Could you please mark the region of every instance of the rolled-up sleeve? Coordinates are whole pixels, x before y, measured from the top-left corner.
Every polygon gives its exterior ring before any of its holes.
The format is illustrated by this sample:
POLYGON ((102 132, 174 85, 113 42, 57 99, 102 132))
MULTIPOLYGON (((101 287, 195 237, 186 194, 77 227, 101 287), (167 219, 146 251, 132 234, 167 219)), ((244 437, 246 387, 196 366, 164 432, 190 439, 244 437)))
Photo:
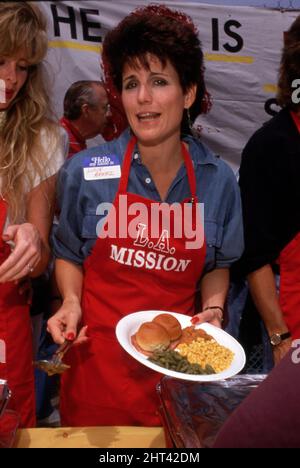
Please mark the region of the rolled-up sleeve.
POLYGON ((222 208, 225 212, 220 247, 216 249, 216 268, 228 268, 241 257, 244 249, 243 223, 242 218, 242 212, 240 192, 236 179, 232 171, 228 166, 224 171, 224 177, 226 177, 226 182, 224 186, 224 192, 222 208))
POLYGON ((59 172, 57 187, 57 198, 59 210, 59 223, 53 228, 52 239, 54 257, 68 260, 77 264, 82 264, 85 258, 83 250, 83 244, 81 234, 81 227, 83 218, 83 214, 79 203, 80 197, 79 197, 81 182, 81 174, 76 174, 69 170, 69 165, 67 162, 59 172))

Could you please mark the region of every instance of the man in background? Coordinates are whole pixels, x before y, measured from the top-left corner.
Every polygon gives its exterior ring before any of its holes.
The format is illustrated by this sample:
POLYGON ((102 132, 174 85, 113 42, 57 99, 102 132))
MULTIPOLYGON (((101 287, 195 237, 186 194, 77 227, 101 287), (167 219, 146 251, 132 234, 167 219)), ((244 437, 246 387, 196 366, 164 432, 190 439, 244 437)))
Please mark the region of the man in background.
POLYGON ((106 90, 100 81, 77 81, 72 84, 67 91, 64 98, 64 115, 60 122, 68 134, 69 138, 69 149, 68 158, 72 157, 74 154, 87 148, 85 140, 93 138, 104 132, 109 123, 110 111, 110 107, 106 90))

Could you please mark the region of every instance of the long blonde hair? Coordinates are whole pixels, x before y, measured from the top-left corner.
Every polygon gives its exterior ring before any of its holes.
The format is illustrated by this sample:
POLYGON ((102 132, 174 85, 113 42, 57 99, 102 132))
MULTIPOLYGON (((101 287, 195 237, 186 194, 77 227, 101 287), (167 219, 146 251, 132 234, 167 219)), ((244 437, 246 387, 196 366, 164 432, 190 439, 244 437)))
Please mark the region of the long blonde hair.
POLYGON ((13 56, 20 50, 25 50, 26 58, 29 63, 28 78, 16 97, 6 110, 6 120, 0 134, 0 173, 1 193, 8 202, 10 221, 16 221, 25 218, 25 196, 33 187, 37 180, 43 180, 47 166, 51 162, 45 148, 41 142, 41 130, 43 129, 50 138, 52 143, 59 140, 58 135, 58 127, 51 118, 49 112, 50 104, 45 85, 45 79, 42 62, 46 54, 48 44, 45 19, 38 8, 30 2, 0 2, 0 56, 13 56))

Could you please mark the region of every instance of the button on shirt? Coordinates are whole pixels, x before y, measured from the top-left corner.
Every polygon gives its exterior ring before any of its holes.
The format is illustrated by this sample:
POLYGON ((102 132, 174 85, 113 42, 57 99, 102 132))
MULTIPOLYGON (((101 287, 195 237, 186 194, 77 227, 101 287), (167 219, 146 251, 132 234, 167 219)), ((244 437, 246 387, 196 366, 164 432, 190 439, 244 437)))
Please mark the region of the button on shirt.
MULTIPOLYGON (((94 180, 84 176, 84 168, 97 158, 109 157, 115 161, 119 161, 121 166, 128 142, 130 138, 130 133, 127 129, 118 139, 79 153, 65 163, 59 174, 58 187, 58 201, 61 210, 59 223, 56 227, 52 237, 55 256, 81 265, 90 252, 97 238, 97 226, 102 217, 96 213, 100 203, 113 203, 119 184, 120 178, 94 180)), ((213 155, 203 143, 188 136, 183 139, 189 145, 189 152, 192 158, 197 182, 197 195, 200 203, 204 203, 204 228, 207 245, 205 268, 206 272, 216 268, 227 268, 241 256, 243 249, 243 238, 241 205, 238 185, 231 169, 225 162, 213 155)), ((137 150, 133 152, 130 174, 127 191, 160 202, 160 197, 149 172, 142 162, 137 150)), ((179 202, 191 196, 184 162, 170 187, 166 198, 163 202, 172 203, 179 202)))

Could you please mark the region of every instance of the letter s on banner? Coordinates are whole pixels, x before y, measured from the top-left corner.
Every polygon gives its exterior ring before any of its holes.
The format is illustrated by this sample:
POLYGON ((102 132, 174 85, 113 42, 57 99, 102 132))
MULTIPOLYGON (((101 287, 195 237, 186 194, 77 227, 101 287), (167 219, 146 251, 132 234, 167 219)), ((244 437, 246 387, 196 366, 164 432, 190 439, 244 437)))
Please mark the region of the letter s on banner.
POLYGON ((293 340, 292 344, 292 348, 297 348, 292 354, 292 362, 295 364, 299 364, 300 362, 300 339, 296 339, 298 340, 293 340))

